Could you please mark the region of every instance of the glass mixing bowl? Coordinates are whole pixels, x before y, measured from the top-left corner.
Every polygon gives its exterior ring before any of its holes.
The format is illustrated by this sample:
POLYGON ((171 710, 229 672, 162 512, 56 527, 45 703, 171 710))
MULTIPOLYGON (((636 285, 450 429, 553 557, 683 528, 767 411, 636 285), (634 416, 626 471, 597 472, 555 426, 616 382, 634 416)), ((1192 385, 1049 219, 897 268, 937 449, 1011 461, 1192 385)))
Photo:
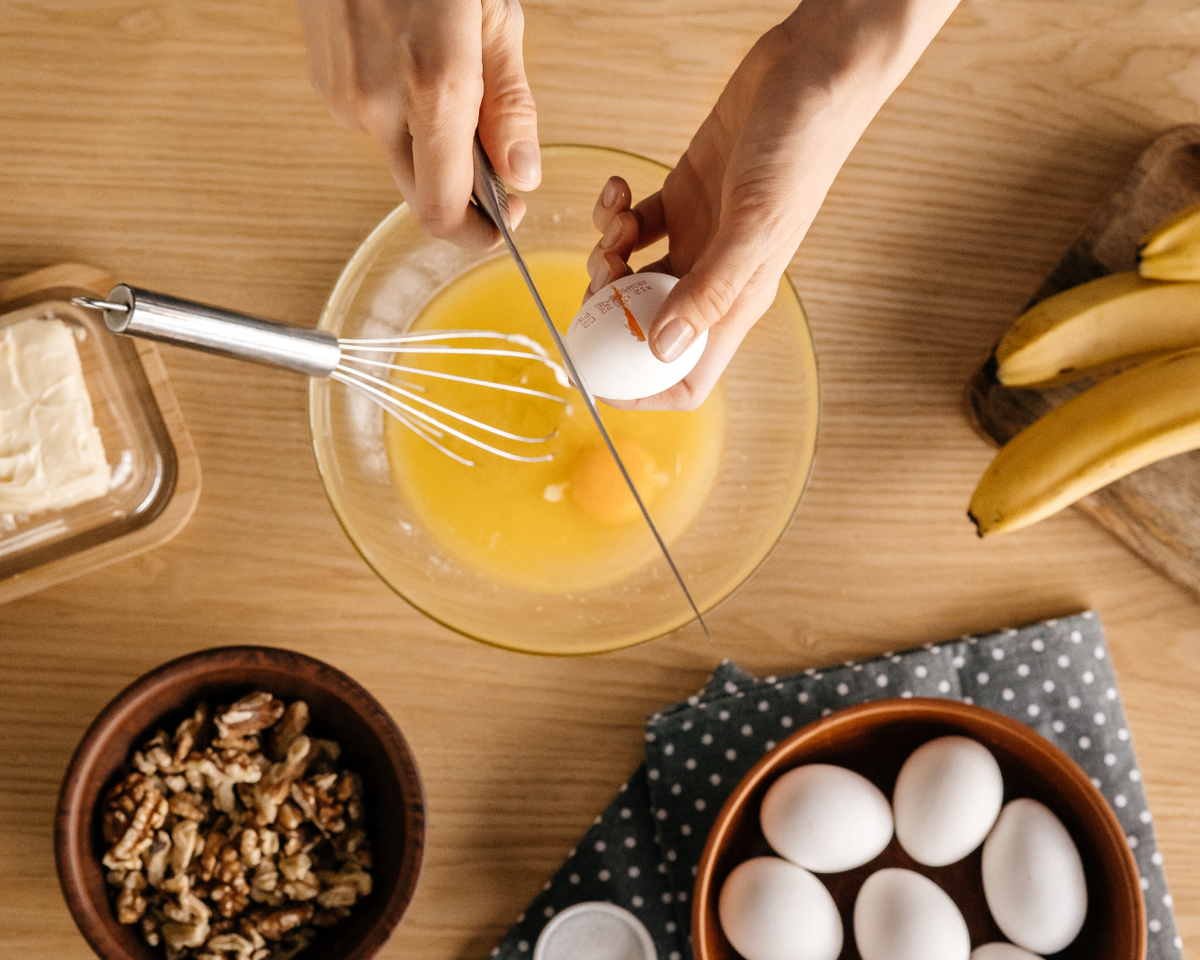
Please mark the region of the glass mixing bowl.
MULTIPOLYGON (((392 482, 383 432, 383 414, 371 401, 327 379, 310 381, 310 420, 317 462, 330 502, 349 538, 376 573, 404 599, 431 618, 468 637, 509 649, 546 654, 583 654, 618 649, 667 634, 695 618, 663 558, 630 571, 622 581, 591 590, 547 594, 499 585, 447 553, 424 527, 418 512, 392 482)), ((740 586, 766 558, 792 518, 812 469, 818 421, 818 385, 812 342, 800 301, 786 277, 768 313, 751 329, 723 376, 727 413, 725 448, 715 484, 690 525, 667 545, 700 610, 705 613, 740 586)), ((406 329, 439 291, 478 264, 505 254, 501 251, 469 252, 423 234, 415 216, 402 204, 373 231, 346 266, 323 311, 319 327, 343 338, 384 337, 406 329)), ((582 263, 598 239, 590 214, 608 176, 623 175, 637 200, 659 189, 669 168, 633 154, 587 146, 544 146, 542 183, 537 191, 522 195, 529 209, 514 236, 523 256, 540 251, 577 253, 582 263)), ((664 255, 661 243, 640 254, 634 267, 664 255)))

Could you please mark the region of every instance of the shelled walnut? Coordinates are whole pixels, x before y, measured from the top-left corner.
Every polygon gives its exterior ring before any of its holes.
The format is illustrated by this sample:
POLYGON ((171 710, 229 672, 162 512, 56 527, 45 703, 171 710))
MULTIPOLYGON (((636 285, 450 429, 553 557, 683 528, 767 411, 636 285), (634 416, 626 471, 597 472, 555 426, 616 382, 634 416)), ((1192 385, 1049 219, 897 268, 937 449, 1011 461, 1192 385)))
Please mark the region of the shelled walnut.
POLYGON ((138 924, 150 946, 162 946, 169 960, 289 960, 312 942, 319 928, 336 924, 371 890, 371 853, 365 830, 361 778, 338 766, 339 745, 306 735, 309 711, 303 700, 286 705, 267 691, 256 691, 212 712, 204 702, 171 735, 160 729, 131 757, 131 771, 108 791, 102 803, 103 860, 117 918, 121 924, 138 924))

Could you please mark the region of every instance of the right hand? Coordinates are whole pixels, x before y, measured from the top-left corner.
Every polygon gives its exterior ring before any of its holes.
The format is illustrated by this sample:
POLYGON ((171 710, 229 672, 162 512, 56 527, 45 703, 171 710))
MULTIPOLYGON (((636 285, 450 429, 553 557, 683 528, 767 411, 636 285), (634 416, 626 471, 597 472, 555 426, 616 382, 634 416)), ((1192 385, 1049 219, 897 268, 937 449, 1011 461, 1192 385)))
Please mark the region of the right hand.
MULTIPOLYGON (((498 174, 516 189, 533 190, 541 180, 535 105, 525 76, 522 55, 523 15, 518 0, 299 0, 299 11, 307 49, 310 80, 338 123, 350 129, 365 130, 379 143, 396 184, 427 232, 465 247, 486 248, 500 241, 497 229, 470 202, 473 180, 472 144, 476 130, 498 174)), ((524 203, 513 196, 509 202, 514 227, 524 213, 524 203)))
POLYGON ((605 401, 629 409, 690 410, 704 401, 750 328, 773 303, 782 276, 845 159, 881 105, 904 78, 959 0, 804 0, 785 21, 761 37, 736 70, 715 105, 659 191, 633 205, 628 183, 615 176, 605 185, 592 217, 602 237, 588 260, 590 294, 629 272, 630 254, 666 236, 668 255, 643 269, 670 273, 680 279, 664 300, 646 333, 652 353, 663 362, 676 359, 700 333, 709 332, 703 355, 685 379, 662 393, 632 401, 605 401))

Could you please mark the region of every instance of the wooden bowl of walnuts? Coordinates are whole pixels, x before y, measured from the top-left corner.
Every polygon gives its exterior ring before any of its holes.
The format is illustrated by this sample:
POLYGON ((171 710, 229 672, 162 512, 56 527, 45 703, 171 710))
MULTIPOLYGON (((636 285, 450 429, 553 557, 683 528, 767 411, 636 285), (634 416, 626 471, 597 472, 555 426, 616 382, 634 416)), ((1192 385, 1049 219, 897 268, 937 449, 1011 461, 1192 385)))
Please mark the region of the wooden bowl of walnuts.
POLYGON ((322 661, 283 649, 240 646, 202 651, 165 664, 135 681, 106 707, 87 730, 66 772, 56 813, 54 853, 66 904, 87 941, 103 960, 285 960, 295 956, 337 960, 366 960, 388 940, 411 900, 420 869, 425 838, 423 789, 412 753, 388 713, 361 685, 322 661))

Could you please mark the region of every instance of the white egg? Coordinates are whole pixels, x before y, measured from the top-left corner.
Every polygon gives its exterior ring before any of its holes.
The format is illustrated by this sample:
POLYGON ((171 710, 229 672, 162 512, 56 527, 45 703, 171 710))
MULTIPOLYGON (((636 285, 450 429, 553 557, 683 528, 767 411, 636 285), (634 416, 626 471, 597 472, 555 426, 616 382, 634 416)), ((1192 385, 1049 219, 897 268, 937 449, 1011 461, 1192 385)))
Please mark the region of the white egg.
POLYGON ((929 866, 943 866, 961 860, 982 843, 996 820, 1003 800, 1003 781, 999 766, 988 749, 975 740, 960 736, 944 736, 925 743, 909 756, 899 772, 893 794, 896 836, 902 848, 917 862, 929 866))
POLYGON ((970 949, 969 934, 963 917, 951 898, 933 881, 910 870, 887 868, 869 875, 860 890, 854 906, 853 923, 855 940, 863 960, 968 960, 970 949))
POLYGON ((969 960, 1042 960, 1038 956, 1010 943, 1000 942, 994 942, 979 946, 971 952, 969 960))
POLYGON ((836 960, 841 951, 843 939, 841 920, 831 895, 814 875, 790 862, 773 857, 758 857, 741 863, 731 871, 719 894, 718 913, 722 929, 733 947, 747 960, 836 960))
POLYGON ((807 869, 820 873, 831 873, 852 869, 870 861, 886 847, 892 836, 892 813, 885 796, 876 786, 860 774, 839 766, 824 764, 808 764, 789 771, 777 779, 766 792, 761 806, 760 821, 764 836, 777 854, 807 869))
POLYGON ((985 898, 998 927, 1014 943, 1036 954, 1052 954, 1064 948, 1075 939, 1083 925, 1087 911, 1087 885, 1079 852, 1064 825, 1046 806, 1035 800, 1025 798, 1012 801, 1005 805, 983 848, 982 875, 985 898))
POLYGON ((678 282, 676 278, 663 273, 640 273, 624 277, 604 287, 587 301, 573 319, 564 337, 564 342, 579 374, 593 395, 606 399, 631 400, 654 395, 676 384, 690 373, 700 358, 707 340, 707 330, 696 338, 680 357, 670 363, 663 363, 654 356, 646 339, 651 322, 669 292, 678 282))

